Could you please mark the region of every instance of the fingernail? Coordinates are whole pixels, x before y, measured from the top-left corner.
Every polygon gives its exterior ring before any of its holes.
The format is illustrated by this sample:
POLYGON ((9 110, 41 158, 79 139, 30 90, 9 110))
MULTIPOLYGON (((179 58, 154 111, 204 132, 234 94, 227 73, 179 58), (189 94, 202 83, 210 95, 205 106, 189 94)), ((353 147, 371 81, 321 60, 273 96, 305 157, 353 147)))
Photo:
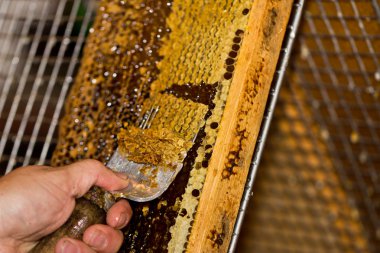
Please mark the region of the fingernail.
POLYGON ((117 222, 115 223, 117 224, 116 227, 117 228, 121 228, 125 226, 127 221, 127 214, 124 212, 122 212, 116 219, 117 222))
POLYGON ((79 250, 73 243, 68 240, 64 240, 60 249, 60 253, 78 253, 79 251, 79 250))
POLYGON ((104 249, 107 245, 107 239, 104 233, 99 230, 94 230, 91 235, 88 243, 93 247, 97 249, 104 249))
POLYGON ((115 172, 116 175, 121 178, 125 180, 128 180, 128 176, 124 173, 119 172, 115 172))

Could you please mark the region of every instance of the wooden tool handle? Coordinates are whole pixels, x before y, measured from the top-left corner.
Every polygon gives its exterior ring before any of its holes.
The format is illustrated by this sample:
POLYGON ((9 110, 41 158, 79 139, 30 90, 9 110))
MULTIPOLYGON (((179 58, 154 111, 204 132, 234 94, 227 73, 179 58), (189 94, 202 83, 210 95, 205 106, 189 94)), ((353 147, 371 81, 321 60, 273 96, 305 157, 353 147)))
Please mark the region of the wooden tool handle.
POLYGON ((32 249, 31 253, 49 253, 54 252, 55 246, 59 239, 64 237, 68 237, 76 239, 81 239, 85 230, 90 226, 94 224, 104 224, 106 220, 106 212, 97 205, 92 203, 92 202, 83 198, 77 199, 76 205, 72 214, 68 221, 61 227, 57 230, 51 234, 45 237, 32 249))

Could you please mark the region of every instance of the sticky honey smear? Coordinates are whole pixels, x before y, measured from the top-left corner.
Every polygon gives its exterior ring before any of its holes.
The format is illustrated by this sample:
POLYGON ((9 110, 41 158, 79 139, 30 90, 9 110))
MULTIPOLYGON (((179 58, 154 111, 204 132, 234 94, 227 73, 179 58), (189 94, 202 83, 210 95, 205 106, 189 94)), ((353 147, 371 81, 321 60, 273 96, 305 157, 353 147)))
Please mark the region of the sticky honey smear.
MULTIPOLYGON (((171 1, 155 0, 102 0, 96 18, 87 41, 79 72, 66 102, 65 114, 60 124, 59 141, 52 160, 53 165, 63 165, 85 158, 95 158, 106 163, 118 146, 118 132, 120 139, 136 136, 135 140, 128 141, 136 148, 140 141, 136 130, 131 127, 138 124, 137 120, 146 110, 159 103, 160 109, 146 135, 151 137, 152 147, 155 138, 166 138, 172 142, 170 150, 174 156, 174 149, 188 149, 181 171, 165 193, 160 198, 144 204, 132 203, 134 212, 129 228, 125 232, 125 243, 121 252, 181 252, 186 249, 187 242, 212 153, 234 71, 253 1, 249 0, 202 0, 198 1, 180 0, 171 1), (184 140, 183 146, 175 144, 180 139, 184 140)), ((143 160, 136 149, 131 158, 143 160)), ((159 163, 160 159, 151 156, 150 161, 159 163)))

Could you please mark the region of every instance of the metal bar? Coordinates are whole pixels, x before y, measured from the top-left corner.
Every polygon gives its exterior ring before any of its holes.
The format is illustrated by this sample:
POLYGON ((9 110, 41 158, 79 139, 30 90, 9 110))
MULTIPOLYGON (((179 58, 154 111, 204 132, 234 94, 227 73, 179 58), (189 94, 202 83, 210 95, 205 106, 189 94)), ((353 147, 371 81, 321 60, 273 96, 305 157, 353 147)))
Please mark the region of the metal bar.
POLYGON ((380 5, 378 0, 372 0, 372 4, 376 12, 377 16, 377 17, 380 23, 380 5))
MULTIPOLYGON (((4 2, 0 2, 0 13, 7 13, 7 10, 9 6, 10 2, 11 1, 2 1, 4 2)), ((3 30, 3 27, 4 19, 0 19, 0 30, 3 30)))
MULTIPOLYGON (((12 40, 15 34, 15 27, 18 21, 17 17, 12 19, 7 21, 8 20, 2 19, 5 21, 3 25, 8 24, 7 26, 7 30, 4 28, 2 28, 2 31, 6 31, 7 36, 5 40, 1 41, 0 42, 0 49, 3 50, 5 51, 3 52, 8 52, 12 50, 12 46, 14 46, 13 42, 12 40)), ((15 9, 15 4, 12 4, 9 6, 14 7, 10 10, 7 11, 14 14, 16 8, 21 6, 17 6, 15 9)))
MULTIPOLYGON (((313 38, 331 39, 331 37, 334 37, 341 40, 345 40, 347 39, 346 35, 342 35, 334 34, 335 35, 326 34, 316 31, 312 32, 304 33, 303 32, 302 37, 313 38)), ((351 38, 353 40, 361 40, 366 39, 366 37, 359 35, 354 34, 351 38)), ((368 35, 368 39, 372 40, 380 38, 380 35, 368 35)))

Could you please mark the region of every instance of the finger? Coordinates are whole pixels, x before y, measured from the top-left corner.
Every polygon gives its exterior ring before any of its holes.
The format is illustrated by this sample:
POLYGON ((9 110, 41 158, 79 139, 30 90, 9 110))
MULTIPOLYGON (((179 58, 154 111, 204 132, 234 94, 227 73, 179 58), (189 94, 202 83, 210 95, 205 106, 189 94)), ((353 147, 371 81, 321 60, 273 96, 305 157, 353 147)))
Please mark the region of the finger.
POLYGON ((96 251, 89 246, 84 243, 84 242, 77 240, 69 238, 62 238, 64 239, 60 239, 56 245, 55 249, 55 253, 96 253, 96 251))
POLYGON ((104 253, 113 253, 118 251, 122 244, 123 240, 123 235, 120 230, 116 230, 106 225, 97 224, 89 227, 84 233, 83 237, 83 241, 87 244, 97 252, 104 253))
POLYGON ((116 229, 120 229, 126 226, 129 222, 131 218, 132 214, 132 209, 128 201, 127 201, 123 199, 114 204, 108 211, 107 214, 107 224, 112 227, 116 229))
POLYGON ((120 175, 115 173, 106 167, 100 162, 96 160, 84 160, 79 162, 69 165, 61 169, 66 171, 69 177, 68 181, 72 183, 70 191, 73 195, 77 197, 82 196, 94 185, 101 187, 108 191, 113 191, 122 189, 128 187, 128 181, 120 175))

